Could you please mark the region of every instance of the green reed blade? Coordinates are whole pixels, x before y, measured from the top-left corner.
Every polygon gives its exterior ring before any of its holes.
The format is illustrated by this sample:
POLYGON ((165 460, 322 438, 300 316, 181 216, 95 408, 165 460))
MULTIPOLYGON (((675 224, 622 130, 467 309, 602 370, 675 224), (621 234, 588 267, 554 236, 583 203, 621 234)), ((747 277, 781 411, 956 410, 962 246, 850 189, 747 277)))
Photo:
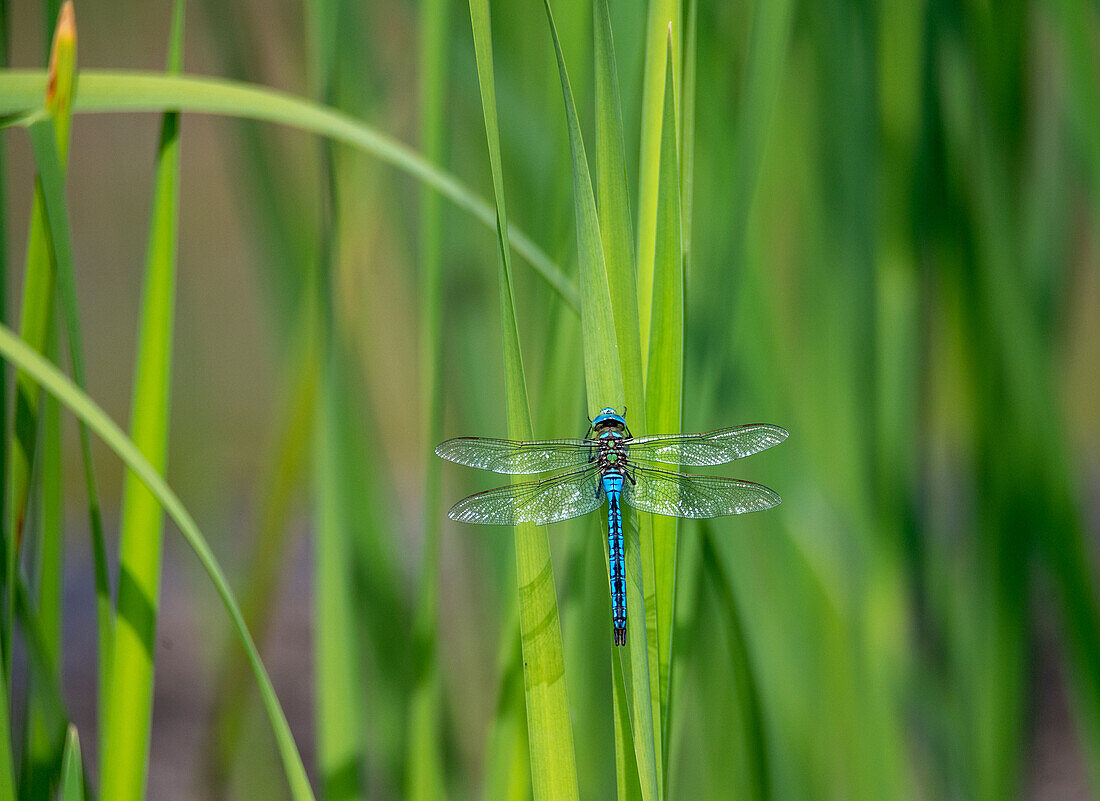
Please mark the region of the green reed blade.
MULTIPOLYGON (((74 380, 84 390, 87 386, 83 353, 83 343, 76 292, 75 270, 70 227, 64 188, 64 173, 53 130, 47 120, 40 119, 28 128, 39 172, 39 182, 50 249, 55 267, 55 281, 63 315, 74 380)), ((98 488, 87 427, 81 424, 78 428, 89 517, 96 596, 96 619, 99 668, 97 678, 99 703, 105 703, 113 646, 114 614, 98 488)))
MULTIPOLYGON (((564 670, 563 644, 550 551, 546 528, 525 524, 514 527, 520 624, 533 796, 536 801, 579 798, 573 737, 564 670)), ((470 0, 470 15, 496 209, 499 278, 509 437, 516 439, 532 439, 533 433, 516 314, 501 158, 491 32, 488 0, 470 0)))
POLYGON ((692 224, 694 187, 697 49, 697 30, 698 0, 688 0, 688 10, 684 31, 684 43, 681 84, 682 89, 678 104, 680 115, 680 170, 681 192, 681 223, 685 270, 691 262, 692 224))
MULTIPOLYGON (((16 373, 13 446, 9 452, 8 479, 5 523, 9 535, 6 540, 5 579, 7 602, 0 627, 0 647, 3 651, 3 669, 10 678, 11 658, 11 616, 14 605, 15 580, 26 511, 27 497, 37 434, 38 388, 24 376, 16 373)), ((44 352, 47 336, 52 324, 54 304, 54 263, 41 188, 36 184, 27 247, 20 325, 21 334, 40 352, 44 352)), ((66 166, 69 146, 76 63, 76 32, 72 4, 68 2, 55 27, 48 74, 49 86, 43 85, 31 107, 39 107, 45 99, 45 117, 52 122, 62 173, 66 166)))
MULTIPOLYGON (((442 461, 433 454, 433 446, 442 440, 444 404, 442 377, 444 353, 442 287, 443 256, 442 207, 440 195, 423 185, 419 196, 420 342, 422 451, 424 459, 424 538, 420 585, 414 617, 413 639, 415 680, 408 731, 405 786, 409 801, 434 801, 447 798, 440 721, 443 717, 443 693, 437 657, 440 556, 443 510, 441 502, 442 461)), ((420 75, 421 147, 424 156, 430 163, 443 164, 445 159, 445 106, 447 79, 449 0, 426 0, 421 5, 420 75)))
MULTIPOLYGON (((100 794, 105 798, 138 801, 144 796, 152 716, 154 657, 159 602, 164 508, 134 473, 126 473, 120 519, 118 603, 108 690, 105 702, 100 794)), ((167 460, 171 366, 172 362, 180 169, 179 112, 168 112, 163 116, 155 170, 155 180, 134 375, 131 427, 133 441, 158 472, 164 471, 167 460)), ((176 1, 169 43, 168 72, 177 73, 181 70, 185 1, 176 1)))
MULTIPOLYGON (((486 225, 495 226, 494 207, 451 174, 429 163, 411 148, 344 113, 278 91, 234 81, 122 71, 86 71, 81 74, 80 90, 73 109, 78 112, 143 112, 173 110, 221 115, 271 122, 298 128, 356 147, 426 183, 486 225)), ((4 70, 0 72, 0 115, 24 112, 39 107, 45 83, 43 71, 4 70)), ((554 262, 524 233, 512 226, 508 242, 571 307, 579 311, 578 289, 554 262)))
MULTIPOLYGON (((196 522, 161 476, 136 446, 91 398, 6 326, 0 326, 0 356, 23 370, 91 429, 151 491, 179 529, 210 578, 242 644, 248 654, 279 747, 280 755, 295 801, 313 800, 313 796, 302 762, 282 709, 255 645, 246 627, 240 609, 221 568, 196 522)), ((0 754, 2 750, 6 715, 0 715, 0 754)), ((3 772, 0 772, 0 799, 4 798, 3 772)))
MULTIPOLYGON (((565 107, 573 165, 574 202, 582 293, 582 329, 588 407, 593 411, 605 406, 619 407, 625 401, 623 360, 629 356, 621 353, 612 296, 587 158, 567 71, 550 5, 547 0, 545 8, 557 59, 565 107)), ((639 779, 643 798, 652 801, 660 797, 661 783, 658 776, 653 711, 653 695, 650 689, 649 644, 645 617, 639 621, 639 612, 648 613, 643 588, 643 556, 636 516, 624 509, 624 527, 628 610, 633 610, 633 624, 627 627, 628 644, 612 657, 621 661, 639 779)))
MULTIPOLYGON (((349 488, 358 458, 351 417, 354 407, 355 343, 337 299, 341 271, 339 214, 341 185, 335 143, 326 140, 319 143, 323 201, 318 279, 321 365, 320 398, 313 451, 314 597, 313 663, 317 678, 314 691, 317 762, 322 797, 355 800, 366 798, 365 731, 365 698, 363 682, 363 648, 356 614, 354 542, 355 502, 349 488)), ((337 56, 340 45, 341 6, 337 0, 311 0, 305 4, 306 20, 307 78, 314 98, 327 104, 334 101, 338 79, 337 56)))
POLYGON ((85 801, 85 797, 82 762, 78 734, 75 726, 70 725, 66 736, 64 754, 61 773, 60 792, 60 801, 85 801))
MULTIPOLYGON (((671 36, 668 42, 666 92, 661 147, 651 320, 646 394, 647 431, 676 433, 681 430, 684 359, 684 258, 681 222, 681 186, 678 163, 680 150, 676 129, 676 105, 671 36)), ((667 732, 668 687, 671 664, 678 525, 678 518, 652 515, 654 563, 653 582, 655 588, 658 673, 659 700, 653 712, 662 736, 667 732)), ((664 764, 667 750, 659 755, 658 767, 664 764)))
POLYGON ((323 798, 365 799, 364 733, 365 707, 363 699, 361 645, 356 618, 350 516, 348 506, 348 462, 355 456, 349 453, 347 410, 353 409, 351 387, 352 351, 342 332, 333 329, 328 338, 326 362, 322 367, 319 416, 314 450, 315 514, 314 558, 315 608, 314 645, 317 758, 323 798))
MULTIPOLYGON (((655 430, 648 423, 642 352, 646 349, 640 338, 638 294, 624 144, 620 91, 609 9, 605 0, 593 3, 596 92, 596 168, 597 210, 624 387, 624 407, 631 420, 642 422, 633 433, 637 435, 655 430)), ((661 720, 659 667, 660 663, 657 603, 653 582, 645 582, 645 618, 654 720, 661 720)), ((656 575, 653 541, 654 521, 652 515, 637 514, 644 576, 656 575)), ((662 758, 664 749, 660 738, 664 728, 655 731, 658 775, 663 775, 662 758)))
MULTIPOLYGON (((637 251, 638 261, 638 301, 641 341, 647 343, 650 337, 650 318, 652 307, 653 275, 657 230, 660 152, 665 100, 666 62, 667 43, 671 34, 674 64, 680 65, 681 23, 682 3, 677 0, 650 0, 647 17, 639 155, 637 251)), ((643 347, 643 375, 647 369, 649 352, 643 347)), ((674 95, 680 95, 677 87, 674 95)))
MULTIPOLYGON (((47 396, 40 402, 38 467, 33 485, 37 487, 38 513, 29 530, 36 535, 34 579, 36 609, 28 613, 22 603, 15 613, 21 618, 30 617, 38 635, 39 659, 29 672, 26 725, 24 729, 23 762, 20 790, 26 798, 46 797, 60 767, 68 721, 63 713, 57 714, 58 707, 51 708, 47 695, 59 693, 57 681, 62 645, 62 586, 64 579, 64 535, 62 477, 62 438, 60 408, 55 398, 47 396)), ((47 352, 56 361, 59 349, 57 331, 50 331, 47 352)), ((27 624, 19 619, 26 640, 27 624)), ((16 591, 21 595, 26 591, 21 585, 16 591)))

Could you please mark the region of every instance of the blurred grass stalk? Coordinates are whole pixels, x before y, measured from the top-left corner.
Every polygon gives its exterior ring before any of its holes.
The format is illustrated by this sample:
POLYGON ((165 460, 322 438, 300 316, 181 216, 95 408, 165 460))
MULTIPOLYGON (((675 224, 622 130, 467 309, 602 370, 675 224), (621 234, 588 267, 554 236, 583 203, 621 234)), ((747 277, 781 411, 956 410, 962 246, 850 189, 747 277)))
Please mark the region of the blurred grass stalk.
MULTIPOLYGON (((313 479, 314 501, 314 660, 316 680, 314 685, 317 759, 322 798, 365 799, 364 699, 360 637, 355 611, 353 576, 352 524, 353 496, 348 494, 352 463, 357 458, 349 428, 352 393, 354 342, 337 296, 340 274, 339 184, 335 144, 327 140, 320 142, 322 212, 319 268, 317 272, 321 357, 320 400, 315 432, 313 479)), ((341 0, 311 0, 306 5, 306 49, 311 93, 320 101, 330 104, 336 99, 341 0)))
MULTIPOLYGON (((33 461, 37 439, 38 386, 17 371, 16 380, 13 441, 8 458, 6 494, 7 528, 5 568, 6 607, 0 633, 5 679, 10 681, 13 635, 11 617, 14 609, 15 587, 33 461)), ((40 352, 44 351, 53 320, 55 273, 41 187, 36 184, 28 238, 20 325, 21 336, 40 352)), ((53 121, 60 163, 63 171, 68 157, 76 65, 76 27, 70 2, 63 16, 59 15, 50 52, 49 79, 45 99, 45 111, 53 121)))
MULTIPOLYGON (((106 720, 102 735, 100 792, 103 798, 138 801, 143 797, 148 773, 156 631, 160 596, 163 510, 157 499, 133 473, 126 473, 120 522, 118 604, 106 708, 100 712, 106 720)), ((160 473, 166 470, 177 251, 180 163, 179 112, 170 111, 163 115, 155 171, 155 182, 134 378, 131 424, 132 440, 160 473)), ((182 66, 185 1, 175 0, 169 43, 168 72, 178 74, 182 66)))
MULTIPOLYGON (((441 488, 442 464, 433 451, 435 444, 442 441, 444 405, 442 382, 444 350, 442 289, 443 257, 442 206, 440 196, 427 186, 419 188, 419 248, 421 412, 424 467, 424 516, 420 582, 413 622, 413 684, 407 739, 405 788, 409 801, 441 801, 448 796, 442 752, 443 690, 438 661, 439 576, 442 521, 441 488)), ((445 157, 449 0, 424 0, 420 5, 421 29, 419 47, 421 153, 429 162, 442 166, 445 157)))

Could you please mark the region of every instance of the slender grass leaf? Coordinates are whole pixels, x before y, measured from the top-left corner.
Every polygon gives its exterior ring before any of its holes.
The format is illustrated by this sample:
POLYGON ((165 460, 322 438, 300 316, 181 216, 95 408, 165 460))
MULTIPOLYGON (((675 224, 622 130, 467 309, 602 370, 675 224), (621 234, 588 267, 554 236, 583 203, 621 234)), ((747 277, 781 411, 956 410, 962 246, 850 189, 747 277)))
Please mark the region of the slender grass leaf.
MULTIPOLYGON (((579 798, 574 746, 565 678, 563 647, 553 571, 546 528, 525 524, 514 527, 520 626, 533 796, 536 801, 579 798)), ((496 209, 501 318, 504 354, 509 437, 519 440, 532 439, 533 433, 516 314, 509 249, 508 224, 503 183, 489 8, 488 0, 469 0, 471 22, 496 209)))
MULTIPOLYGON (((38 512, 30 530, 36 532, 36 562, 34 567, 35 607, 29 614, 23 603, 16 610, 17 617, 31 618, 39 638, 40 653, 38 662, 28 672, 28 706, 24 737, 21 791, 24 797, 34 798, 47 796, 60 768, 68 721, 57 704, 51 709, 49 694, 59 697, 56 676, 61 657, 62 639, 61 595, 64 578, 64 537, 61 452, 62 448, 60 408, 55 398, 47 396, 41 400, 40 426, 37 478, 32 478, 32 497, 37 486, 38 512)), ((47 352, 56 360, 58 351, 58 338, 55 330, 50 333, 47 352)), ((17 590, 22 596, 26 591, 21 585, 17 590)), ((20 625, 26 630, 26 622, 20 619, 20 625)))
MULTIPOLYGON (((317 759, 323 798, 363 799, 366 795, 363 670, 362 648, 356 616, 354 543, 355 499, 348 486, 358 464, 353 427, 349 415, 354 407, 355 351, 351 333, 337 301, 340 278, 340 175, 334 143, 326 139, 319 143, 324 202, 320 235, 320 267, 318 274, 321 356, 321 397, 314 444, 314 669, 318 677, 314 688, 317 759)), ((330 104, 336 97, 341 3, 337 0, 311 0, 305 3, 308 65, 307 76, 315 99, 330 104)))
POLYGON ((331 330, 322 372, 318 428, 314 450, 315 509, 314 566, 315 595, 314 660, 317 677, 315 692, 318 760, 323 798, 365 799, 364 733, 365 708, 363 699, 361 646, 355 612, 352 548, 347 465, 354 456, 348 453, 347 410, 354 408, 351 390, 352 349, 341 331, 331 330))
POLYGON ((70 725, 67 733, 61 772, 60 793, 60 801, 81 801, 85 799, 82 762, 78 734, 75 726, 70 725))
MULTIPOLYGON (((11 662, 11 617, 14 604, 18 557, 23 531, 29 485, 37 435, 38 388, 24 376, 16 373, 13 446, 9 452, 6 521, 9 536, 6 541, 5 582, 7 598, 0 635, 0 645, 3 649, 3 668, 10 680, 11 662)), ((36 184, 28 239, 20 324, 23 337, 42 353, 53 319, 54 268, 41 188, 36 184)), ((76 45, 75 19, 70 1, 58 19, 50 52, 48 82, 33 105, 38 108, 45 99, 45 116, 52 121, 63 171, 68 155, 73 94, 75 85, 76 45)))
MULTIPOLYGON (((650 316, 652 308, 653 275, 656 237, 661 134, 664 115, 667 43, 671 34, 673 45, 673 64, 680 65, 681 13, 681 0, 650 0, 646 28, 646 44, 644 65, 639 162, 637 249, 638 265, 638 303, 641 341, 646 344, 650 337, 650 316)), ((644 375, 647 368, 649 353, 643 348, 642 358, 644 375)))
MULTIPOLYGON (((590 409, 597 410, 605 405, 618 408, 625 398, 623 358, 618 342, 616 322, 595 201, 582 135, 567 71, 550 4, 546 2, 545 7, 558 62, 573 164, 574 199, 581 278, 582 300, 581 314, 587 396, 590 409)), ((658 778, 652 696, 650 684, 648 626, 639 624, 638 613, 642 611, 642 622, 647 618, 642 571, 643 557, 636 516, 624 510, 624 526, 628 609, 634 609, 634 625, 628 626, 627 644, 612 657, 621 660, 642 797, 649 801, 660 798, 661 783, 658 778)))
MULTIPOLYGON (((595 70, 597 86, 597 209, 625 393, 624 408, 631 414, 630 419, 643 421, 636 434, 646 433, 647 415, 637 300, 636 269, 626 170, 619 85, 609 9, 605 0, 598 0, 594 5, 595 70)), ((656 603, 652 583, 646 583, 645 618, 649 648, 650 687, 653 694, 653 712, 655 720, 660 718, 658 633, 656 603)), ((644 574, 655 575, 652 515, 637 515, 644 574)), ((660 758, 663 752, 658 728, 657 735, 658 775, 663 773, 660 758)))
MULTIPOLYGON (((75 270, 70 228, 64 189, 64 174, 52 127, 46 119, 39 119, 28 128, 39 173, 39 179, 50 249, 55 267, 55 283, 63 314, 74 380, 84 390, 87 386, 83 352, 83 343, 76 292, 75 270)), ((96 596, 96 619, 99 668, 97 677, 99 702, 105 703, 113 646, 114 616, 103 526, 89 432, 81 423, 78 428, 89 517, 96 596)))
MULTIPOLYGON (((154 660, 163 539, 163 508, 153 493, 131 472, 126 473, 120 519, 118 600, 109 683, 105 702, 100 792, 104 798, 138 801, 144 796, 152 715, 154 660)), ((155 182, 135 364, 131 421, 132 440, 157 471, 164 471, 167 460, 170 388, 173 341, 180 171, 179 112, 171 111, 163 115, 155 171, 155 182)), ((185 1, 176 0, 169 43, 168 71, 176 74, 181 70, 185 1)))
MULTIPOLYGON (((420 338, 422 452, 427 460, 424 466, 424 538, 420 587, 413 627, 415 684, 408 740, 406 788, 410 801, 429 801, 446 798, 445 775, 441 748, 442 688, 437 661, 440 543, 443 516, 441 502, 441 461, 433 455, 433 446, 442 440, 444 399, 441 389, 444 353, 442 287, 443 254, 442 237, 442 207, 438 193, 423 185, 419 197, 420 338)), ((446 85, 447 80, 449 0, 426 0, 421 5, 420 76, 421 148, 424 158, 435 165, 444 163, 446 85)))
POLYGON ((624 403, 637 420, 646 421, 645 402, 638 317, 635 258, 627 179, 619 85, 609 11, 606 0, 597 0, 594 4, 594 29, 596 90, 596 186, 599 206, 597 212, 616 338, 621 361, 624 390, 624 403))
POLYGON ((694 184, 697 48, 698 0, 688 0, 688 14, 685 22, 683 62, 681 69, 682 92, 679 98, 680 122, 680 167, 681 197, 681 222, 685 272, 689 272, 691 261, 692 223, 694 184))
MULTIPOLYGON (((78 112, 153 112, 171 110, 229 116, 282 124, 340 141, 365 152, 428 184, 488 226, 496 226, 493 206, 448 172, 433 165, 409 147, 342 112, 271 89, 219 79, 120 71, 83 71, 74 110, 78 112)), ((0 70, 0 115, 25 112, 40 106, 46 76, 40 71, 0 70)), ((579 311, 578 291, 569 278, 528 236, 513 226, 509 233, 509 243, 572 308, 579 311)))
MULTIPOLYGON (((666 81, 666 97, 661 146, 653 295, 646 394, 649 432, 678 433, 681 427, 684 360, 684 292, 683 245, 681 221, 681 186, 678 166, 679 154, 676 126, 675 82, 670 76, 666 81)), ((654 561, 653 583, 655 587, 659 669, 659 703, 654 713, 662 734, 667 733, 668 684, 671 664, 678 525, 678 518, 652 515, 654 561)), ((672 42, 669 38, 667 66, 671 77, 673 66, 672 42)))
MULTIPOLYGON (((255 645, 246 627, 240 609, 221 568, 196 522, 161 476, 136 446, 90 397, 6 326, 0 326, 0 356, 24 371, 82 421, 137 475, 157 498, 171 519, 175 522, 212 581, 219 596, 247 653, 275 734, 294 800, 314 799, 305 771, 284 714, 255 645)), ((0 798, 4 797, 3 787, 0 783, 0 798)), ((0 741, 3 724, 0 724, 0 741)))

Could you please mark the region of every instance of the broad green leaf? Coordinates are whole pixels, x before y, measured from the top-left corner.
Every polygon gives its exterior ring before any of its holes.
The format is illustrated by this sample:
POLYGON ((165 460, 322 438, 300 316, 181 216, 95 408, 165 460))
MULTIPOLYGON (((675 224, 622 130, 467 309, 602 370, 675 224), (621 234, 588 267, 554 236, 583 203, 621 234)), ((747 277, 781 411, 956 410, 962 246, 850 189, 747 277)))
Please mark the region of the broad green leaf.
MULTIPOLYGON (((137 447, 90 397, 6 326, 0 326, 0 356, 24 371, 82 421, 137 475, 157 498, 195 553, 211 580, 247 653, 272 725, 294 801, 312 800, 313 796, 300 756, 266 670, 245 624, 239 607, 224 575, 199 527, 176 495, 137 447)), ((0 715, 0 746, 7 718, 0 715)), ((0 783, 0 798, 4 797, 3 787, 0 783)))
MULTIPOLYGON (((495 226, 494 207, 451 174, 431 164, 411 148, 344 113, 276 90, 220 79, 120 71, 82 71, 74 111, 79 112, 153 112, 174 110, 236 117, 283 124, 336 140, 361 150, 427 184, 487 225, 495 226)), ((46 81, 43 71, 1 70, 0 75, 0 116, 21 113, 40 107, 46 81)), ((513 226, 509 234, 509 243, 572 308, 579 310, 578 290, 567 276, 528 236, 513 226)))
MULTIPOLYGON (((163 539, 163 507, 134 473, 126 473, 120 519, 118 601, 103 733, 100 794, 105 798, 138 801, 144 797, 152 719, 154 661, 163 539)), ((163 115, 155 172, 155 184, 135 364, 131 421, 132 440, 158 472, 164 471, 167 460, 171 366, 172 360, 179 193, 179 112, 163 115)), ((170 36, 168 70, 176 74, 181 70, 185 2, 176 0, 170 36)))
MULTIPOLYGON (((520 626, 533 796, 536 801, 565 801, 579 797, 573 736, 565 681, 563 647, 552 561, 545 527, 524 524, 514 527, 520 626)), ((519 440, 532 439, 533 433, 516 314, 509 246, 508 225, 502 172, 490 19, 488 0, 470 0, 470 14, 496 210, 500 296, 509 437, 519 440)))
MULTIPOLYGON (((584 145, 572 92, 550 5, 547 0, 546 10, 559 68, 573 163, 574 202, 581 277, 581 312, 586 384, 589 407, 593 412, 606 405, 618 408, 624 397, 622 354, 619 348, 612 297, 597 213, 584 145)), ((653 713, 653 696, 650 688, 649 645, 644 615, 646 610, 642 569, 643 559, 636 516, 624 510, 624 533, 626 550, 627 606, 633 622, 627 629, 627 646, 617 649, 612 658, 621 661, 642 797, 648 801, 659 799, 661 784, 658 776, 653 713)))
MULTIPOLYGON (((680 149, 677 142, 675 82, 670 76, 667 81, 661 147, 653 295, 646 394, 649 432, 680 433, 684 366, 684 258, 681 219, 681 187, 678 163, 680 149)), ((659 669, 659 705, 654 713, 662 734, 667 733, 667 708, 673 632, 677 542, 679 519, 655 514, 652 518, 654 562, 653 582, 655 586, 659 669)), ((671 77, 673 69, 672 43, 669 39, 667 66, 671 77)))

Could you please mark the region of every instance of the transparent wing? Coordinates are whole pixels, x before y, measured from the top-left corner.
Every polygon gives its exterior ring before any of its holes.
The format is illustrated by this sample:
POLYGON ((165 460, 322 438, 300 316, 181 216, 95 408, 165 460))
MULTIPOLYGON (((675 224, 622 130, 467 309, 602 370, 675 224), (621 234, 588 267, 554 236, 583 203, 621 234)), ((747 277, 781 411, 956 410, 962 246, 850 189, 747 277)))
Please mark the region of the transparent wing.
POLYGON ((593 442, 582 439, 519 441, 472 437, 462 437, 445 441, 435 448, 435 453, 440 457, 459 464, 505 474, 539 473, 583 465, 588 463, 593 453, 593 442))
POLYGON ((778 494, 765 486, 745 481, 709 476, 691 475, 632 465, 632 474, 636 483, 626 482, 623 488, 623 499, 633 507, 642 511, 684 518, 708 518, 759 511, 779 505, 782 501, 778 494))
POLYGON ((505 486, 472 495, 458 502, 448 513, 450 518, 459 522, 495 525, 514 525, 523 521, 543 525, 583 515, 599 508, 603 502, 603 496, 597 492, 598 480, 598 466, 588 468, 550 477, 540 481, 505 486))
POLYGON ((758 452, 777 445, 787 438, 789 432, 778 426, 767 424, 751 424, 702 433, 646 436, 633 439, 628 444, 630 459, 688 466, 709 466, 723 464, 758 452))

